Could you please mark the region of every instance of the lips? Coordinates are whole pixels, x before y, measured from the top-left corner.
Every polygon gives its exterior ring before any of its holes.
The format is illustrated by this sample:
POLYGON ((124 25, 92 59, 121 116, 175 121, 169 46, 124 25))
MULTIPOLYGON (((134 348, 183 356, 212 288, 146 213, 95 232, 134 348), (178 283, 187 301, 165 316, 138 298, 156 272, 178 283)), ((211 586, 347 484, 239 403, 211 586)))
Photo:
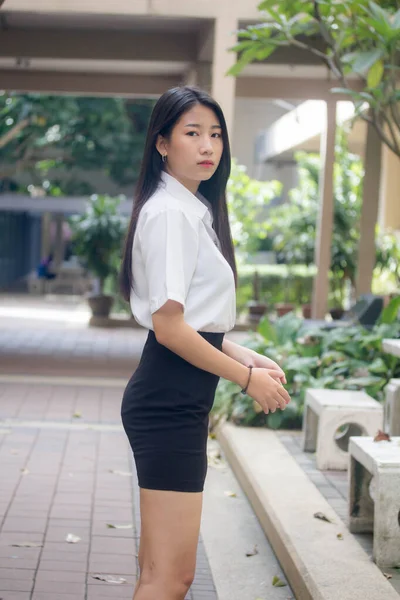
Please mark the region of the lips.
POLYGON ((212 161, 203 161, 199 163, 200 165, 209 166, 213 166, 214 164, 214 162, 212 161))

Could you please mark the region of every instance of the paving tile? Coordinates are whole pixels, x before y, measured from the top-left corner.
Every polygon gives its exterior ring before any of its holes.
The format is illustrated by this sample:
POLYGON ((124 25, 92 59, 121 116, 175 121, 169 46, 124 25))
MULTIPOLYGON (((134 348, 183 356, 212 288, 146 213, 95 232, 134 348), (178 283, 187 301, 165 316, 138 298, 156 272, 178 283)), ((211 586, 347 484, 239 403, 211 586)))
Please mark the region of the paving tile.
MULTIPOLYGON (((35 583, 34 592, 45 592, 50 594, 54 594, 59 593, 60 589, 60 581, 39 581, 35 583)), ((67 582, 62 585, 63 593, 68 594, 79 594, 84 596, 86 587, 84 583, 67 582)))
POLYGON ((91 556, 103 554, 110 555, 126 555, 133 556, 136 551, 135 541, 133 539, 123 538, 109 538, 95 535, 92 537, 91 552, 91 556))
POLYGON ((89 572, 109 572, 116 575, 123 575, 127 573, 129 574, 136 575, 136 560, 133 554, 131 555, 122 555, 114 556, 111 552, 109 555, 101 554, 91 554, 89 561, 89 572))
POLYGON ((10 579, 5 578, 1 580, 1 593, 4 591, 27 592, 31 591, 32 585, 31 580, 27 580, 19 578, 20 579, 10 579))
MULTIPOLYGON (((37 567, 39 560, 38 558, 30 560, 28 559, 17 559, 13 558, 1 557, 0 560, 0 568, 7 568, 12 569, 16 568, 20 571, 25 569, 29 570, 33 570, 37 567)), ((1 583, 0 588, 1 590, 1 583)))
POLYGON ((59 570, 48 571, 44 570, 40 566, 36 576, 35 583, 35 589, 40 584, 44 582, 48 582, 71 583, 84 583, 86 579, 86 572, 67 571, 59 570))
POLYGON ((47 524, 47 518, 16 517, 7 517, 2 527, 2 531, 5 532, 40 533, 44 534, 47 524))
POLYGON ((134 589, 134 585, 124 584, 117 586, 103 587, 95 586, 88 586, 88 591, 87 600, 113 599, 132 600, 133 593, 134 589))
POLYGON ((53 572, 56 571, 61 572, 86 573, 87 569, 87 557, 84 555, 82 560, 53 560, 45 558, 42 558, 39 564, 40 571, 49 571, 53 572))
POLYGON ((20 579, 26 581, 33 581, 35 570, 33 569, 28 570, 24 569, 16 568, 0 568, 0 588, 1 586, 1 582, 6 579, 20 579))
POLYGON ((30 596, 31 596, 30 592, 5 591, 1 591, 1 600, 30 600, 30 596))
POLYGON ((57 593, 53 592, 34 592, 31 600, 85 600, 85 594, 81 592, 82 593, 57 593))

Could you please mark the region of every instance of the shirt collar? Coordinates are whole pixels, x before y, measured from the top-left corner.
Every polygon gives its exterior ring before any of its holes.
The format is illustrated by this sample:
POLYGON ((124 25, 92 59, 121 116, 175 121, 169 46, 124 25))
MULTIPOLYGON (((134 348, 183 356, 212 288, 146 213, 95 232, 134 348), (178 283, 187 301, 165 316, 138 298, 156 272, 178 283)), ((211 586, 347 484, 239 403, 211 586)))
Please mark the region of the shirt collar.
POLYGON ((164 171, 161 171, 161 185, 173 196, 184 203, 186 208, 194 211, 202 220, 207 214, 211 216, 211 214, 207 206, 208 202, 199 192, 195 195, 191 193, 188 189, 175 178, 164 171))

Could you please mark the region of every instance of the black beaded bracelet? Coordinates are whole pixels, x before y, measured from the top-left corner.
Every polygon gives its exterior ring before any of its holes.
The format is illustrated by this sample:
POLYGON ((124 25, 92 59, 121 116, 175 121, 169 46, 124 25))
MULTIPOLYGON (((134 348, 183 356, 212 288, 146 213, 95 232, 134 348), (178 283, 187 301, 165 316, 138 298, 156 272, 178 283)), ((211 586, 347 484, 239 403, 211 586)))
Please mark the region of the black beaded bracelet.
POLYGON ((245 388, 242 389, 241 392, 244 395, 246 395, 248 387, 249 387, 251 377, 253 366, 249 366, 249 375, 247 383, 245 388))

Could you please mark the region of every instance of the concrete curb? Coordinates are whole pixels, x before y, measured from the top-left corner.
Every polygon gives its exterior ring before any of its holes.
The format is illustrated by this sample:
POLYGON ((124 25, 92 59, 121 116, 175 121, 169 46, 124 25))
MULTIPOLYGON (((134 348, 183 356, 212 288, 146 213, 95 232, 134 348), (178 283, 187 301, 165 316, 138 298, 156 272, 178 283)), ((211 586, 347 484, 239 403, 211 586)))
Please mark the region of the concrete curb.
POLYGON ((297 600, 383 600, 399 600, 398 594, 348 531, 347 527, 285 448, 273 431, 265 429, 241 428, 225 423, 218 429, 217 437, 235 474, 251 503, 289 581, 297 600), (321 512, 334 523, 327 523, 313 517, 315 512, 321 512), (336 536, 340 533, 344 536, 341 541, 336 536))

